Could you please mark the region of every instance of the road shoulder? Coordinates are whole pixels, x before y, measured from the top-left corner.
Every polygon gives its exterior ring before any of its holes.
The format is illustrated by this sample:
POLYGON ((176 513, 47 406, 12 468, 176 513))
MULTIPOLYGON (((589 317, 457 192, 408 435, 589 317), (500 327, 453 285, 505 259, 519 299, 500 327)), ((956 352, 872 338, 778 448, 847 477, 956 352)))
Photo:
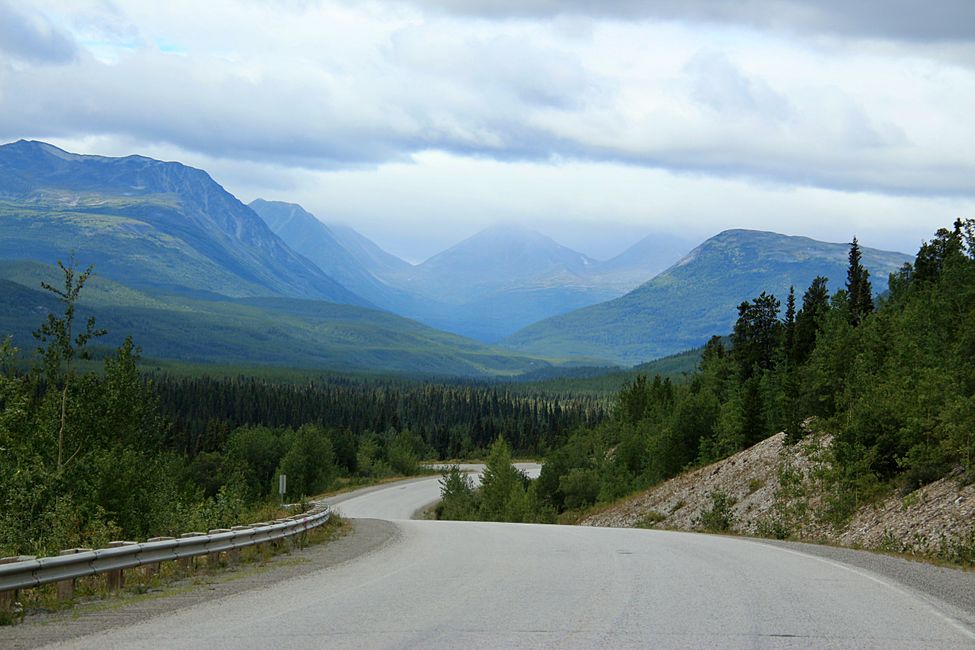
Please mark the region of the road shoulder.
POLYGON ((393 541, 399 533, 396 525, 385 521, 369 519, 348 520, 351 532, 337 539, 273 557, 264 565, 243 565, 239 568, 229 568, 210 575, 194 576, 165 587, 159 592, 141 595, 122 595, 116 598, 87 602, 63 611, 28 615, 20 625, 0 627, 0 646, 6 649, 33 648, 90 635, 121 626, 127 626, 204 602, 223 598, 249 590, 263 588, 282 581, 328 569, 377 551, 393 541))

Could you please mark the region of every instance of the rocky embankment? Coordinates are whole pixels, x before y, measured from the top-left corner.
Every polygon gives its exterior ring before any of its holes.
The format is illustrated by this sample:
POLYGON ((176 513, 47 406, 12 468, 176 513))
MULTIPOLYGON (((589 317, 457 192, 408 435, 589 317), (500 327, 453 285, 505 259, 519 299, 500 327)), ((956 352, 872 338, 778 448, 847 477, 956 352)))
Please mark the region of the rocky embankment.
POLYGON ((975 484, 962 485, 956 476, 942 479, 902 496, 893 494, 857 508, 852 517, 839 523, 830 510, 823 476, 828 472, 828 435, 810 435, 797 445, 785 445, 785 435, 780 433, 722 461, 688 472, 582 519, 579 524, 593 526, 661 528, 683 530, 724 530, 741 534, 801 540, 852 547, 907 553, 966 563, 975 562, 975 484))

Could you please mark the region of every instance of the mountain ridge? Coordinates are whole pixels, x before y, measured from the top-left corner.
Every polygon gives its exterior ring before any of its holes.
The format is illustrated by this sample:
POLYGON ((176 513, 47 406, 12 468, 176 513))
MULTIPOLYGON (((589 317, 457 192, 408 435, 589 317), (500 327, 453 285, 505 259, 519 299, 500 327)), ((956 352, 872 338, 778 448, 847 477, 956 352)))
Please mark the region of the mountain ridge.
MULTIPOLYGON (((710 336, 728 334, 734 323, 739 302, 758 296, 763 290, 772 293, 784 301, 789 286, 794 286, 799 298, 816 275, 828 275, 834 289, 844 281, 849 246, 764 231, 730 229, 705 241, 664 272, 621 297, 532 324, 501 342, 510 349, 527 353, 557 356, 580 355, 626 365, 631 365, 702 345, 710 336)), ((886 276, 914 258, 901 253, 862 248, 864 264, 871 272, 875 290, 886 288, 886 276)))
POLYGON ((69 153, 45 143, 23 140, 0 147, 0 259, 27 258, 42 262, 68 258, 82 243, 87 260, 96 263, 107 275, 147 289, 197 294, 302 296, 365 306, 369 305, 284 244, 255 213, 218 184, 204 171, 173 162, 163 162, 141 156, 116 158, 69 153))

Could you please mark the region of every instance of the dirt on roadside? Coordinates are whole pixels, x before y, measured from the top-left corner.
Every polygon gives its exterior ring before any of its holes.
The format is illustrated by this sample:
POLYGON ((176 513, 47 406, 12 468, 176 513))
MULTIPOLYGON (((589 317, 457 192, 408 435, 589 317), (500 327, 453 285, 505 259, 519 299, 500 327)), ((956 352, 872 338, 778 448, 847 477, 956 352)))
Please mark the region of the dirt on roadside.
POLYGON ((704 515, 715 508, 715 494, 729 497, 718 504, 726 510, 729 531, 749 535, 783 538, 948 559, 955 553, 975 551, 975 484, 961 485, 956 477, 943 478, 903 496, 894 494, 862 507, 838 529, 827 515, 822 476, 828 465, 829 435, 812 434, 796 445, 785 445, 785 433, 779 433, 729 458, 679 476, 586 517, 579 524, 593 526, 662 528, 681 530, 701 530, 704 515))

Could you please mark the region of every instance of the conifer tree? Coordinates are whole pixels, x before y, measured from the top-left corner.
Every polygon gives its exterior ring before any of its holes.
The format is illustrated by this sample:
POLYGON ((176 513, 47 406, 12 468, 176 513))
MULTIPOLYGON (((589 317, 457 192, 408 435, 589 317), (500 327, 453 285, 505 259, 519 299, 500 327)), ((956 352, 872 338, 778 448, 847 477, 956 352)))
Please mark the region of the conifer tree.
POLYGON ((784 355, 790 366, 794 364, 795 360, 796 328, 796 307, 794 286, 790 286, 789 293, 787 298, 785 318, 783 323, 784 331, 783 345, 785 354, 784 355))
POLYGON ((860 324, 865 316, 873 311, 872 289, 869 277, 869 271, 863 267, 861 251, 856 237, 854 237, 850 247, 846 286, 851 324, 855 327, 860 324))
POLYGON ((824 322, 830 308, 829 295, 827 286, 828 280, 825 276, 818 276, 813 281, 803 296, 803 302, 802 306, 796 315, 795 342, 795 360, 797 364, 805 363, 816 344, 816 337, 824 322))

